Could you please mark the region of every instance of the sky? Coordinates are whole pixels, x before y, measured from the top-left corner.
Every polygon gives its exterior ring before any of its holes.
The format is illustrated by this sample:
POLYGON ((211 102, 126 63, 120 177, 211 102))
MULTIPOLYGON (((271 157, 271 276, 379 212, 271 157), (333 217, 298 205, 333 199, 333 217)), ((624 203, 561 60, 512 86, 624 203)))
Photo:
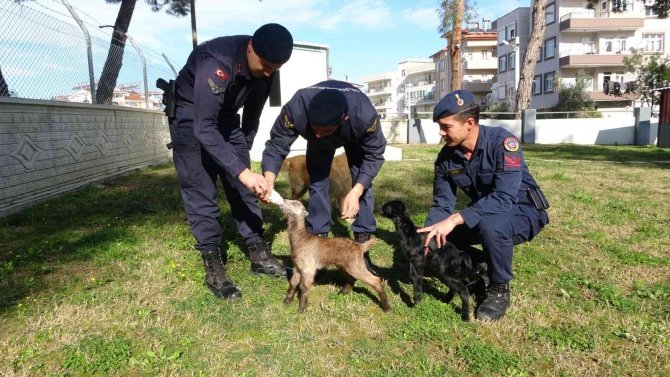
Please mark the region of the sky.
MULTIPOLYGON (((394 71, 399 61, 418 58, 428 58, 445 46, 446 42, 438 33, 439 17, 438 12, 439 0, 200 0, 196 0, 196 14, 198 42, 225 35, 251 34, 261 25, 271 22, 277 22, 288 28, 296 41, 327 45, 330 50, 330 64, 333 70, 333 78, 358 82, 366 75, 394 71)), ((137 43, 159 53, 164 53, 175 63, 177 71, 182 66, 192 48, 190 17, 173 17, 162 12, 154 13, 143 0, 138 0, 128 33, 137 43)), ((92 24, 113 24, 121 4, 109 4, 102 0, 68 0, 86 22, 92 24)), ((476 7, 479 21, 483 17, 493 20, 520 6, 528 6, 529 0, 502 2, 498 0, 478 0, 476 7)), ((64 11, 61 2, 56 0, 36 0, 44 6, 56 10, 64 11)))

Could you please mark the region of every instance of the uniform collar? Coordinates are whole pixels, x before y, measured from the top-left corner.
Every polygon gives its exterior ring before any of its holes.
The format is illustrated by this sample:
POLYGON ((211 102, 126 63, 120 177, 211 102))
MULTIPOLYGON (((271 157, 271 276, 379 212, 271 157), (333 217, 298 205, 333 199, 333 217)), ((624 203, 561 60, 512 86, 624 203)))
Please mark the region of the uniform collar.
POLYGON ((484 150, 486 146, 486 131, 484 126, 480 124, 479 125, 479 131, 478 138, 476 144, 475 150, 484 150))
POLYGON ((236 66, 232 68, 236 76, 242 76, 248 80, 254 79, 250 72, 248 64, 246 52, 248 43, 250 39, 244 41, 239 47, 236 56, 236 66))

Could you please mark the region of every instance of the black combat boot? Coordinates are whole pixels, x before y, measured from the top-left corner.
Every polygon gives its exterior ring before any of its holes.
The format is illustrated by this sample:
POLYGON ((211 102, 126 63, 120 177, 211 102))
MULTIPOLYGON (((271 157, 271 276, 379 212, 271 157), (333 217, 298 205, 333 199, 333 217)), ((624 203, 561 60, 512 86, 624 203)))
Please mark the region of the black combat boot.
POLYGON ((510 303, 510 292, 508 283, 504 283, 500 284, 496 283, 492 283, 488 286, 485 299, 477 309, 476 314, 478 319, 488 321, 495 321, 501 319, 504 315, 510 303))
POLYGON ((222 261, 220 251, 218 250, 204 251, 200 253, 204 264, 205 272, 205 282, 208 287, 216 297, 231 300, 239 299, 242 295, 241 291, 234 285, 227 275, 225 266, 222 261))
MULTIPOLYGON (((354 232, 354 239, 357 243, 362 244, 368 241, 369 240, 371 235, 368 233, 360 233, 354 232)), ((373 268, 373 264, 370 258, 369 253, 370 252, 365 252, 364 254, 364 258, 366 266, 366 267, 370 273, 371 272, 374 276, 378 276, 378 275, 373 268)))
POLYGON ((257 274, 263 274, 273 276, 286 277, 287 275, 286 269, 279 263, 271 253, 268 243, 264 240, 259 240, 253 241, 248 245, 249 249, 249 254, 251 261, 251 272, 257 274))

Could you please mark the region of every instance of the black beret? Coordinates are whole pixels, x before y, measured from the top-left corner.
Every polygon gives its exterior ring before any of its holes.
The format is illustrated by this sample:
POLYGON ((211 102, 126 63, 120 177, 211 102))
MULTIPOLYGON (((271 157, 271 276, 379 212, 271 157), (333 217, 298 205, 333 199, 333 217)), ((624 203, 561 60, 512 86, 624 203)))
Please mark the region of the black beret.
POLYGON ((262 58, 271 63, 276 64, 283 64, 290 58, 293 48, 293 38, 289 31, 281 25, 274 23, 262 25, 252 36, 252 42, 254 51, 262 58))
POLYGON ((472 93, 466 90, 455 90, 446 95, 435 105, 433 113, 433 121, 435 122, 442 118, 447 117, 465 110, 471 109, 477 106, 474 100, 474 97, 472 93))
POLYGON ((307 116, 310 122, 311 123, 316 126, 330 126, 340 123, 347 110, 347 103, 346 98, 340 90, 327 88, 320 91, 310 101, 307 111, 307 116))

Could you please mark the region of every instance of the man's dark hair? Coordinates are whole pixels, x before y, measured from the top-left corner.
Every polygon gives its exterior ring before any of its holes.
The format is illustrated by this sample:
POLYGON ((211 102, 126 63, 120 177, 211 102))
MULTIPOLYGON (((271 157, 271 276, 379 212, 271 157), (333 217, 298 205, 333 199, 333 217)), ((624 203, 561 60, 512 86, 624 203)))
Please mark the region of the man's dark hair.
POLYGON ((456 119, 461 122, 465 122, 468 118, 474 118, 475 122, 479 125, 479 118, 480 108, 477 104, 475 106, 457 113, 455 116, 456 119))

